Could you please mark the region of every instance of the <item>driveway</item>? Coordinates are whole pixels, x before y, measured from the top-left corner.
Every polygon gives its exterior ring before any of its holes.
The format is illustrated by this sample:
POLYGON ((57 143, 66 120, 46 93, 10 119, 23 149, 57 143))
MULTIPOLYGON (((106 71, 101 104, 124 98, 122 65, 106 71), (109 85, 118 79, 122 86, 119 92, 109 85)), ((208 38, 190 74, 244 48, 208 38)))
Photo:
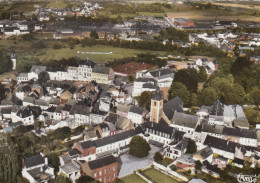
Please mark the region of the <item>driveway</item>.
POLYGON ((122 163, 122 164, 121 168, 119 172, 119 176, 118 177, 120 178, 133 173, 136 170, 150 167, 152 164, 154 153, 160 150, 161 148, 151 145, 151 149, 148 156, 144 158, 138 158, 129 154, 125 154, 121 156, 120 156, 122 163))

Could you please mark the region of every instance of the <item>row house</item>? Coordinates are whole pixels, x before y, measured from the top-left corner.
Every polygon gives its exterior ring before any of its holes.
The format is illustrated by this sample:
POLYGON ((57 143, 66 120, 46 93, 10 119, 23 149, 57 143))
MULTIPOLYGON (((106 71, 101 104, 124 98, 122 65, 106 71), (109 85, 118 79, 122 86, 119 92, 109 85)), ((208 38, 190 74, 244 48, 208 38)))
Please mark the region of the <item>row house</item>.
POLYGON ((116 179, 118 175, 119 169, 119 164, 117 158, 112 155, 110 155, 105 157, 91 161, 87 162, 84 162, 82 165, 82 171, 87 175, 93 178, 98 181, 106 183, 109 182, 114 182, 116 179))
POLYGON ((173 119, 172 117, 171 124, 169 124, 178 130, 184 132, 188 135, 192 135, 194 132, 199 122, 199 117, 194 115, 186 114, 181 112, 175 111, 174 114, 173 119))
POLYGON ((142 124, 142 127, 145 132, 145 135, 148 141, 151 143, 160 147, 164 147, 166 146, 174 140, 176 140, 183 137, 183 133, 180 133, 178 130, 174 129, 174 128, 162 123, 148 122, 146 122, 142 124))
POLYGON ((73 149, 76 149, 81 152, 80 157, 80 159, 87 161, 88 161, 114 153, 119 153, 119 154, 128 150, 128 147, 132 137, 138 135, 142 135, 143 133, 141 127, 137 127, 137 128, 113 135, 103 138, 95 140, 90 140, 82 142, 79 142, 73 145, 73 149))

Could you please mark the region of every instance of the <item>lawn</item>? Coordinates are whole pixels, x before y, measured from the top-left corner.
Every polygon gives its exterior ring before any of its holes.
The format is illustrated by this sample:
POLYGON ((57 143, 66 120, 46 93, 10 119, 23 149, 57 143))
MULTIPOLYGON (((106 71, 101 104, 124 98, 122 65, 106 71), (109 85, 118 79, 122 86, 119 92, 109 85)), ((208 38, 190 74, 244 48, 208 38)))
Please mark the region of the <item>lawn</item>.
POLYGON ((55 1, 48 3, 46 6, 46 8, 66 8, 68 5, 68 3, 63 1, 55 1))
POLYGON ((82 47, 81 45, 76 45, 74 49, 67 48, 69 47, 54 50, 54 49, 50 48, 42 49, 43 50, 38 50, 38 54, 32 55, 37 57, 42 61, 46 61, 52 59, 56 59, 58 60, 63 58, 78 57, 83 59, 88 58, 89 58, 96 62, 105 62, 112 61, 115 59, 119 59, 127 57, 132 57, 137 56, 137 55, 142 53, 159 54, 165 54, 165 52, 159 52, 143 50, 130 49, 120 48, 115 48, 111 46, 96 45, 91 47, 89 46, 82 47), (112 52, 112 54, 94 54, 88 53, 91 52, 112 52), (82 53, 83 54, 77 54, 78 51, 89 52, 86 54, 82 53))
POLYGON ((137 175, 136 174, 132 174, 130 175, 129 175, 125 177, 124 176, 121 180, 125 183, 147 183, 137 175))
POLYGON ((142 173, 143 175, 155 183, 178 183, 178 181, 168 176, 153 168, 151 168, 144 170, 142 173))
POLYGON ((213 9, 209 10, 196 10, 192 9, 190 10, 180 11, 172 12, 168 12, 167 15, 168 17, 173 18, 180 18, 180 17, 188 19, 197 20, 215 20, 216 17, 216 15, 218 20, 227 20, 232 21, 230 20, 236 21, 239 19, 242 21, 251 21, 258 22, 260 21, 260 17, 253 16, 249 15, 244 15, 238 12, 227 11, 221 10, 217 10, 213 9))

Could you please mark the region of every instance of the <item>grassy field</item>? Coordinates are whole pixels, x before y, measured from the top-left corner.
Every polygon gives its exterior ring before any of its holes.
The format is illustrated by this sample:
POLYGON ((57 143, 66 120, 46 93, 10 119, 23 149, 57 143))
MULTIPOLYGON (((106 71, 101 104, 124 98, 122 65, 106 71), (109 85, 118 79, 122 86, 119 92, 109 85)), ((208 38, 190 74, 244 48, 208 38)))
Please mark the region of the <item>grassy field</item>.
POLYGON ((129 175, 121 179, 124 183, 147 183, 137 175, 136 174, 132 174, 130 175, 129 175))
POLYGON ((63 58, 78 57, 83 59, 88 58, 89 58, 96 62, 105 62, 112 61, 115 59, 119 59, 127 57, 133 57, 138 55, 136 54, 146 53, 155 54, 153 53, 160 54, 165 54, 165 52, 160 52, 148 51, 131 49, 119 48, 115 48, 111 46, 107 46, 99 45, 91 47, 88 46, 84 47, 80 46, 82 45, 76 45, 74 49, 66 48, 59 49, 55 50, 51 48, 41 49, 43 50, 38 50, 37 54, 33 54, 32 56, 36 56, 41 60, 39 61, 44 61, 52 59, 56 59, 58 60, 63 58), (76 53, 79 51, 90 52, 112 52, 112 54, 80 54, 76 53))
POLYGON ((51 2, 50 2, 44 7, 49 8, 66 8, 69 4, 70 6, 70 3, 63 1, 53 1, 51 2))
POLYGON ((36 50, 32 49, 32 42, 28 41, 10 40, 5 40, 1 39, 0 42, 0 48, 4 48, 10 50, 15 50, 17 55, 18 61, 23 57, 27 57, 38 58, 42 62, 47 61, 53 59, 59 60, 63 58, 78 57, 84 59, 89 58, 96 62, 105 62, 112 61, 115 59, 119 59, 127 57, 134 57, 141 53, 158 54, 163 55, 167 54, 166 52, 141 50, 122 48, 115 48, 111 46, 100 45, 92 46, 93 47, 87 46, 83 47, 80 45, 75 45, 75 49, 70 49, 67 43, 65 43, 59 40, 51 41, 46 41, 46 48, 36 50), (78 54, 77 51, 92 52, 112 52, 112 54, 78 54), (53 44, 60 44, 66 47, 65 48, 57 49, 53 49, 53 44))
POLYGON ((167 15, 168 17, 173 18, 180 18, 180 17, 188 19, 197 20, 215 20, 215 19, 217 15, 218 20, 230 20, 237 21, 239 18, 241 22, 242 21, 251 21, 258 22, 260 21, 260 17, 253 16, 249 15, 243 15, 239 13, 230 11, 218 10, 213 9, 209 10, 189 10, 172 12, 168 12, 167 15))
POLYGON ((148 169, 143 171, 143 174, 149 179, 155 183, 177 183, 179 182, 174 179, 164 174, 159 171, 154 169, 155 168, 150 168, 148 169))
POLYGON ((216 5, 227 7, 238 8, 248 9, 251 10, 260 11, 260 4, 256 5, 245 4, 235 3, 215 3, 215 2, 211 4, 216 5))

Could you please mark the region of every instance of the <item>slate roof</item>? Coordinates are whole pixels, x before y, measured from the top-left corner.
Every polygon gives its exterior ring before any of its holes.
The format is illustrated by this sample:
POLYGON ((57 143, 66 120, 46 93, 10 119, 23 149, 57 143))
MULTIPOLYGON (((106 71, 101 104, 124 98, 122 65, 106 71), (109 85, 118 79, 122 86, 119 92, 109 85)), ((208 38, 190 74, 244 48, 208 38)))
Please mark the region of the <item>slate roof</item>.
POLYGON ((150 78, 140 77, 136 79, 135 82, 153 82, 155 85, 156 81, 152 78, 150 78))
POLYGON ((52 106, 50 107, 45 111, 50 112, 55 112, 56 108, 57 107, 52 106))
POLYGON ((245 165, 244 164, 245 161, 241 159, 237 158, 233 158, 235 159, 231 162, 241 165, 245 165))
POLYGON ((31 116, 31 114, 32 114, 30 109, 28 108, 30 107, 26 107, 24 106, 20 108, 17 112, 17 116, 22 117, 20 118, 25 118, 31 116))
POLYGON ((225 115, 224 114, 224 104, 222 104, 218 99, 212 106, 210 111, 210 115, 221 116, 225 115))
POLYGON ((192 128, 194 128, 194 130, 199 120, 199 117, 198 116, 182 113, 175 111, 174 114, 173 118, 171 122, 176 125, 192 128))
POLYGON ((130 130, 120 133, 110 136, 100 139, 98 139, 94 141, 93 141, 97 148, 98 147, 105 146, 105 145, 113 143, 119 141, 121 141, 128 138, 132 137, 141 133, 144 133, 142 129, 140 128, 142 127, 137 127, 137 128, 130 130))
POLYGON ((97 73, 109 75, 110 73, 110 69, 112 68, 108 67, 100 66, 97 65, 95 66, 94 67, 92 70, 93 73, 97 73))
POLYGON ((241 129, 235 128, 225 127, 223 130, 223 135, 231 136, 242 137, 246 138, 257 139, 257 135, 255 130, 247 129, 241 129))
POLYGON ((218 165, 211 165, 207 160, 203 162, 203 166, 207 169, 218 174, 220 173, 220 169, 216 166, 218 165))
POLYGON ((183 112, 183 102, 179 97, 175 97, 175 98, 165 103, 163 107, 163 111, 165 115, 166 115, 169 120, 171 120, 173 117, 175 111, 182 112, 183 112))
POLYGON ((110 112, 106 118, 105 117, 104 121, 113 123, 114 125, 116 123, 119 116, 117 114, 113 113, 110 112))
POLYGON ((172 135, 175 129, 174 128, 169 126, 165 124, 159 123, 150 122, 146 122, 142 124, 142 127, 146 129, 146 128, 154 130, 158 132, 166 133, 167 134, 172 135))
POLYGON ((83 61, 78 65, 83 65, 88 66, 92 68, 97 64, 88 58, 87 59, 83 61))
POLYGON ((149 73, 154 77, 159 77, 164 75, 173 74, 173 72, 169 69, 158 69, 160 70, 156 70, 149 73))
POLYGON ((156 92, 152 98, 153 100, 157 100, 158 101, 163 100, 163 99, 161 95, 160 90, 157 89, 156 92))
POLYGON ((211 148, 210 147, 206 147, 202 149, 195 154, 199 154, 203 159, 209 158, 208 157, 213 154, 213 152, 211 148))
POLYGON ((225 140, 215 137, 207 135, 207 136, 203 144, 212 148, 220 149, 221 150, 232 153, 235 153, 235 148, 238 147, 242 147, 242 151, 246 152, 245 151, 245 148, 241 145, 237 143, 231 141, 225 140))
POLYGON ((91 170, 94 170, 102 167, 107 166, 114 163, 118 162, 116 158, 113 155, 109 155, 111 156, 108 156, 98 159, 91 161, 88 162, 88 164, 91 170))
POLYGON ((129 111, 130 112, 135 113, 141 115, 146 111, 146 109, 142 107, 132 106, 131 107, 129 111))
POLYGON ((24 163, 27 169, 28 168, 32 167, 43 164, 45 163, 44 157, 43 157, 40 155, 35 155, 37 156, 33 156, 28 158, 25 157, 24 159, 24 163))
POLYGON ((210 133, 221 134, 223 133, 224 126, 214 125, 202 125, 201 131, 204 132, 210 133))
POLYGON ((83 149, 87 149, 95 146, 94 142, 92 141, 83 141, 85 142, 81 142, 80 144, 82 148, 83 149))

